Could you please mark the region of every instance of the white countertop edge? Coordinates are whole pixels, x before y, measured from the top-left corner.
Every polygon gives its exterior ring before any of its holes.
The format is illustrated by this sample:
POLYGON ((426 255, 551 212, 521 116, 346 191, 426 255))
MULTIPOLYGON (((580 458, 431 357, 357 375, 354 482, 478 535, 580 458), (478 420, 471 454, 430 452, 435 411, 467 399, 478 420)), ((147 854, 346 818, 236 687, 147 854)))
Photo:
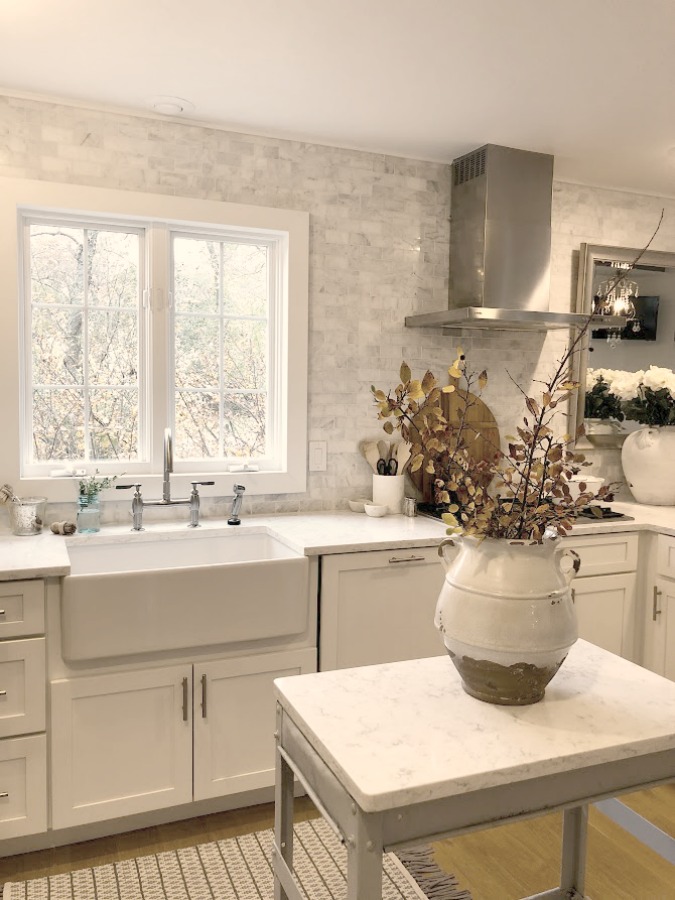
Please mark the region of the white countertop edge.
MULTIPOLYGON (((199 530, 188 529, 183 521, 151 524, 142 533, 133 532, 127 524, 104 526, 98 534, 89 535, 59 536, 46 531, 39 535, 19 537, 0 531, 0 580, 16 580, 43 577, 60 577, 70 574, 70 563, 67 550, 68 545, 87 543, 160 541, 178 538, 187 539, 209 535, 232 535, 265 531, 296 552, 308 556, 434 546, 445 536, 445 525, 440 521, 422 516, 409 518, 401 515, 372 518, 360 513, 340 510, 336 511, 249 516, 243 519, 241 526, 229 526, 224 519, 203 519, 199 530)), ((607 533, 654 531, 675 536, 675 507, 646 506, 629 503, 613 503, 613 508, 630 516, 632 520, 585 522, 574 526, 571 537, 607 533)))

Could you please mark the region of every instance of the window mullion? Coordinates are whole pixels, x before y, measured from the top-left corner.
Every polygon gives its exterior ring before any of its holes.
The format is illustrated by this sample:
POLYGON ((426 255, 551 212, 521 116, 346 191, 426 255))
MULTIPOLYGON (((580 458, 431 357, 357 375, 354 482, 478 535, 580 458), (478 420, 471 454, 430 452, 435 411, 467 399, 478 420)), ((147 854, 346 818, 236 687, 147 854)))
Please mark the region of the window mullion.
POLYGON ((224 380, 224 290, 224 245, 221 241, 220 247, 219 295, 218 300, 219 324, 218 323, 219 346, 219 454, 222 459, 225 455, 225 423, 224 416, 225 402, 224 391, 225 387, 224 380))
POLYGON ((82 290, 82 313, 83 317, 82 326, 83 382, 83 398, 84 428, 83 432, 84 446, 84 458, 87 462, 91 457, 90 432, 90 420, 91 412, 89 374, 89 320, 88 301, 89 293, 88 288, 89 272, 88 229, 84 228, 83 233, 83 256, 82 275, 83 279, 82 290))
POLYGON ((150 303, 148 313, 150 324, 150 332, 148 344, 150 379, 148 421, 148 431, 152 472, 162 472, 162 453, 164 429, 173 426, 175 396, 173 371, 174 361, 174 340, 173 336, 174 314, 168 303, 169 293, 173 290, 172 277, 172 257, 169 228, 154 223, 148 230, 149 288, 150 303))

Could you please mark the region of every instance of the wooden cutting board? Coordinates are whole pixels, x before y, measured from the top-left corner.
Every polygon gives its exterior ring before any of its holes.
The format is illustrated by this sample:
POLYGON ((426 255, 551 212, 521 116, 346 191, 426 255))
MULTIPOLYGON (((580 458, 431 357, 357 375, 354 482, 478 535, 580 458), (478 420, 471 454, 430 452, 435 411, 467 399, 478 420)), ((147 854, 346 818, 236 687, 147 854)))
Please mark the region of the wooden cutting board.
MULTIPOLYGON (((465 421, 470 427, 469 436, 474 430, 480 434, 468 447, 468 454, 475 462, 491 458, 500 446, 500 433, 495 417, 485 402, 479 397, 461 390, 450 393, 442 393, 440 400, 442 412, 447 421, 452 424, 458 424, 466 397, 471 403, 466 413, 465 421)), ((425 502, 432 502, 433 498, 432 483, 433 477, 424 472, 424 465, 416 473, 409 473, 413 483, 420 492, 425 502)))

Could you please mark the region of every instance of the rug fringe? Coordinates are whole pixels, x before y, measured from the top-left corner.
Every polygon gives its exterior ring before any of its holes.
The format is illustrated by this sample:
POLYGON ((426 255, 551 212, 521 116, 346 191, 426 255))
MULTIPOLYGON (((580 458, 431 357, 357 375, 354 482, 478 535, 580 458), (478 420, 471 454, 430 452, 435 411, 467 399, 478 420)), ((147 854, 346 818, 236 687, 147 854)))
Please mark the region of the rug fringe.
POLYGON ((434 860, 433 849, 429 846, 396 851, 396 855, 424 892, 428 900, 473 900, 470 891, 461 889, 456 878, 442 870, 434 860))

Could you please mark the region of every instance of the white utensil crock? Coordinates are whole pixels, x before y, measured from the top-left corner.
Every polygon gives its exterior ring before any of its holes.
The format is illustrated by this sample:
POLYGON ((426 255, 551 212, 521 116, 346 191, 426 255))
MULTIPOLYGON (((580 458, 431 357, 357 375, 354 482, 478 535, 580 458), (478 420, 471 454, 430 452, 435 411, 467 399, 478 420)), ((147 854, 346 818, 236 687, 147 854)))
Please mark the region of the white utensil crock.
POLYGON ((401 514, 404 496, 404 475, 385 475, 373 474, 373 503, 379 505, 387 505, 390 514, 401 514))

